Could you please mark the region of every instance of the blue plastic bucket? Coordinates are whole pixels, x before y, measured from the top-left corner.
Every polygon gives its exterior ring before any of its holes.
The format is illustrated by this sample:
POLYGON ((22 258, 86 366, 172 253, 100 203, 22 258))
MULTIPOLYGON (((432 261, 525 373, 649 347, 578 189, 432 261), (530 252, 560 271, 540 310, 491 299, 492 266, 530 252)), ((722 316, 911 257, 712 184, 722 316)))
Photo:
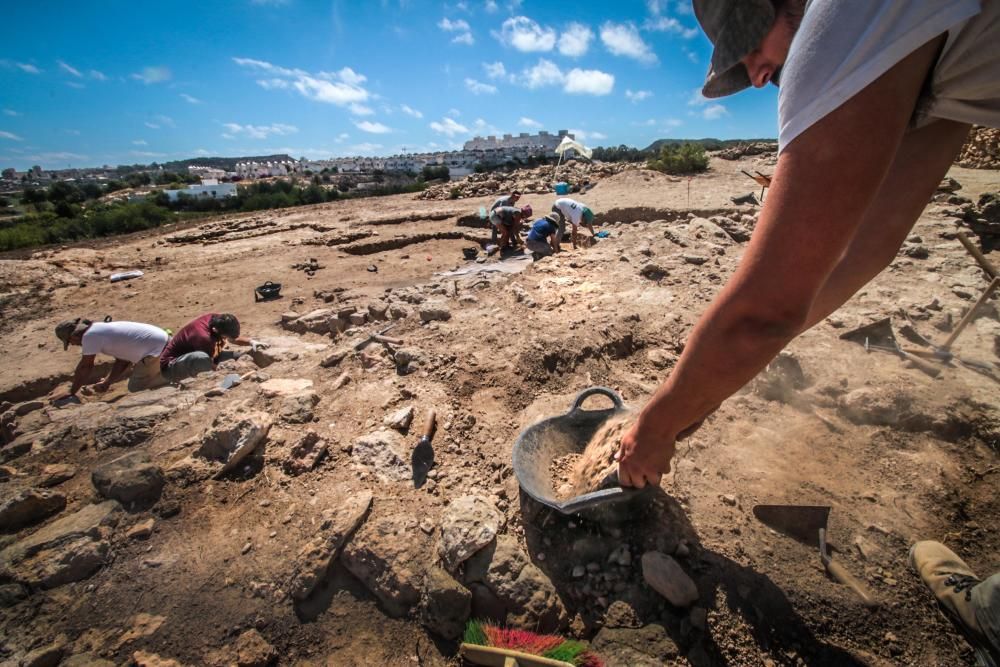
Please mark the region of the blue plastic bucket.
POLYGON ((555 193, 561 195, 565 195, 569 193, 569 184, 565 182, 560 182, 555 184, 555 193))

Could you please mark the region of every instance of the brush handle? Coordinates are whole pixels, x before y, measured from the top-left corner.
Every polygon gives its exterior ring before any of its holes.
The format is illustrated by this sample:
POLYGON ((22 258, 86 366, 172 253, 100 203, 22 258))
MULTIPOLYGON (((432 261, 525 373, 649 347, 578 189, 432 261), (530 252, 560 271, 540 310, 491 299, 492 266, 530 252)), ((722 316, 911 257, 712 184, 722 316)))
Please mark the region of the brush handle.
POLYGON ((867 607, 871 608, 878 607, 880 604, 872 595, 868 588, 841 564, 831 558, 828 557, 823 559, 824 565, 827 572, 838 582, 849 587, 863 602, 867 607))

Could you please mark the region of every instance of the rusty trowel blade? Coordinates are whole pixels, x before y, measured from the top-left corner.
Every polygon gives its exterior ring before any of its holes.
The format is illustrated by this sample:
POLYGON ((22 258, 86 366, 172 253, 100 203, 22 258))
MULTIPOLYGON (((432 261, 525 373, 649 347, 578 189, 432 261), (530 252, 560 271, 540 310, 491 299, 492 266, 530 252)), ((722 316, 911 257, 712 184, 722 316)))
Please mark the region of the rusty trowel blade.
POLYGON ((840 336, 841 339, 865 345, 866 339, 870 345, 895 348, 897 345, 890 318, 883 318, 867 325, 852 330, 845 333, 840 336))
POLYGON ((756 505, 752 511, 756 518, 771 528, 810 546, 819 547, 819 528, 826 528, 831 507, 827 506, 781 505, 756 505))

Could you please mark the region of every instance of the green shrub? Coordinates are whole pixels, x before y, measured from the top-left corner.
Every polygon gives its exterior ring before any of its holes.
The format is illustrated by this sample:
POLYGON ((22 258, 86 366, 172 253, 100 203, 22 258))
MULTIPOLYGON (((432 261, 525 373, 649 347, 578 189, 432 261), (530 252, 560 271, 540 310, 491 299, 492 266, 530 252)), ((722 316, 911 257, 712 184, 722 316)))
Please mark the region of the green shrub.
POLYGON ((708 160, 703 145, 694 143, 687 143, 682 145, 674 144, 664 145, 661 149, 658 157, 648 162, 647 168, 669 174, 685 174, 705 171, 708 167, 708 160))

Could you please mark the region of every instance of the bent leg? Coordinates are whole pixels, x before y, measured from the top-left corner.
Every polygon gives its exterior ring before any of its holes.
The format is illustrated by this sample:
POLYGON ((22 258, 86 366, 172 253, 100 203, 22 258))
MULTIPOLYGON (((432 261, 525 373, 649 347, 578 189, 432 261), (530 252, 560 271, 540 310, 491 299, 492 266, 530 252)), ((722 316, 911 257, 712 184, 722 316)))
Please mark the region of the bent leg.
POLYGON ((177 382, 183 379, 196 376, 201 373, 212 371, 214 369, 214 365, 210 356, 203 352, 192 352, 179 357, 170 365, 169 376, 171 382, 177 382))
POLYGON ((891 263, 903 242, 936 190, 968 135, 970 126, 952 121, 939 120, 905 136, 887 175, 844 254, 814 299, 803 330, 808 329, 833 312, 891 263))
POLYGON ((1000 573, 996 573, 974 587, 971 592, 971 601, 975 610, 976 619, 979 623, 983 633, 993 646, 995 651, 1000 652, 1000 573))
POLYGON ((133 392, 156 388, 167 383, 161 372, 159 358, 158 356, 147 356, 135 365, 128 383, 128 391, 133 392))

